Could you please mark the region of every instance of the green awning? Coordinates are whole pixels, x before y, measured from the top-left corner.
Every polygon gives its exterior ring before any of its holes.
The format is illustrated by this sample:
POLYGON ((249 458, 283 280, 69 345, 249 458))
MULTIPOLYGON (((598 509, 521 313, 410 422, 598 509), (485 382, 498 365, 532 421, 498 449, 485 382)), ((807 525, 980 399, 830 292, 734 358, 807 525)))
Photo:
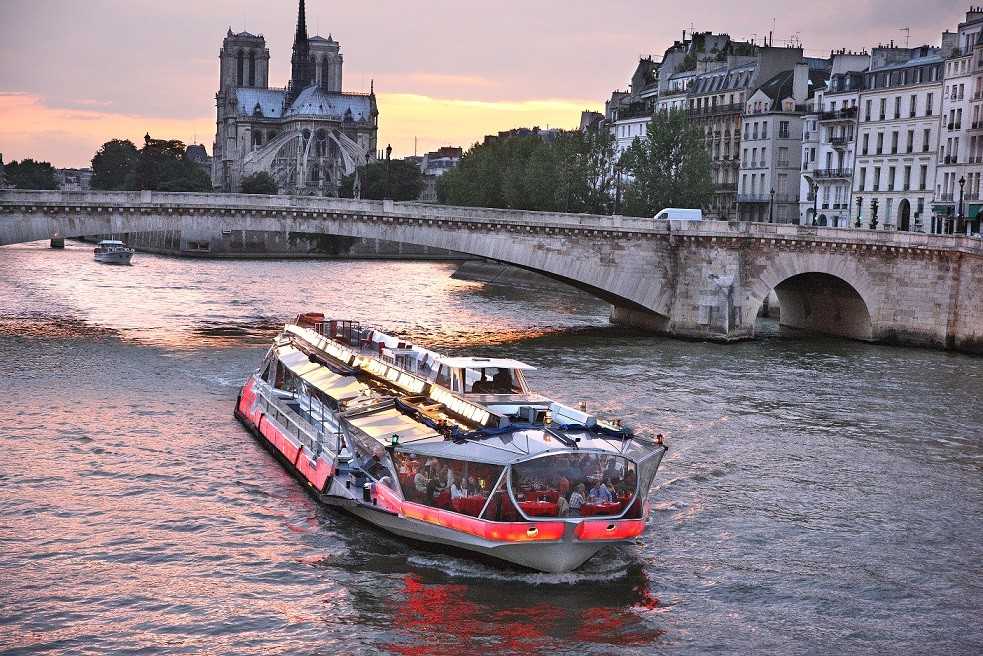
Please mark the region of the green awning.
POLYGON ((949 204, 933 204, 933 210, 936 214, 943 215, 954 214, 955 210, 953 205, 949 204))
POLYGON ((983 209, 983 203, 968 203, 968 209, 966 213, 966 218, 971 219, 976 219, 977 217, 983 209))

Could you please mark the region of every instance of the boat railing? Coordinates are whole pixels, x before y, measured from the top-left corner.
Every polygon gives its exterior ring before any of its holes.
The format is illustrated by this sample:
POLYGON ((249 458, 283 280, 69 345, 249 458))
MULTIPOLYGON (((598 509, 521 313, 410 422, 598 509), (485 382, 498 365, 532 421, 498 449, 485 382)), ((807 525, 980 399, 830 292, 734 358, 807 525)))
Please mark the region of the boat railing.
MULTIPOLYGON (((315 459, 324 452, 325 443, 329 435, 324 429, 323 421, 317 421, 312 415, 312 421, 305 425, 303 417, 292 410, 283 408, 273 400, 269 396, 264 390, 256 388, 257 396, 261 401, 261 408, 266 417, 279 423, 290 435, 294 437, 312 454, 315 459), (312 430, 307 426, 316 424, 316 429, 312 430)), ((338 432, 333 435, 336 439, 334 454, 340 453, 342 448, 342 434, 338 432)))

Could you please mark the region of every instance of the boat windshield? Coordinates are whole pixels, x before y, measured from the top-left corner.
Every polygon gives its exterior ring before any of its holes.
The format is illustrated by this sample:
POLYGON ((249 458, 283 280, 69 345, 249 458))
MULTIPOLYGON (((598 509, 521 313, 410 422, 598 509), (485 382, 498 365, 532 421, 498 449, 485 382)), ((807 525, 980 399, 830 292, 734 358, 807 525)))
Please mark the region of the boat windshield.
POLYGON ((595 452, 548 455, 511 466, 511 494, 516 505, 526 517, 570 517, 617 516, 629 508, 628 517, 640 516, 640 505, 636 501, 638 481, 636 464, 625 457, 595 452))
POLYGON ((477 463, 454 459, 422 456, 397 450, 393 453, 404 498, 409 501, 464 514, 477 518, 485 505, 491 489, 500 477, 504 467, 497 465, 477 463))
POLYGON ((512 368, 498 367, 473 367, 461 368, 442 365, 435 378, 435 382, 457 393, 468 394, 524 394, 528 393, 521 370, 512 368))

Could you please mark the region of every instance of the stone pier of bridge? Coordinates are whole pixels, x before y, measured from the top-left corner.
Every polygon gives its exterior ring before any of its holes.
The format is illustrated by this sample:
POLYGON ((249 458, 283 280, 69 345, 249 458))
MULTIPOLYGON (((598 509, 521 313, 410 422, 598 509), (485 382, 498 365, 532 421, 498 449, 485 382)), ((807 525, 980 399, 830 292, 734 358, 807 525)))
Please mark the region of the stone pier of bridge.
POLYGON ((772 290, 778 295, 783 326, 869 341, 983 352, 983 241, 976 237, 739 222, 659 222, 646 218, 549 213, 372 201, 281 196, 139 192, 44 192, 0 191, 0 245, 99 234, 125 235, 149 231, 248 230, 333 235, 407 243, 473 255, 535 271, 584 290, 612 304, 611 320, 677 337, 727 342, 753 338, 759 309, 772 290))

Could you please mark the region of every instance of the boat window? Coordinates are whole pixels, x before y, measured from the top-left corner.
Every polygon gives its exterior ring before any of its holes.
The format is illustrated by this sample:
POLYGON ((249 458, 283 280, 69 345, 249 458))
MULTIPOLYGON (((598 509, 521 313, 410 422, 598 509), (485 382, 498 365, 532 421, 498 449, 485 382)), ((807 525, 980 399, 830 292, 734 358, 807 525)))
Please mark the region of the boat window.
POLYGON ((465 388, 467 393, 482 394, 519 394, 524 393, 520 371, 506 368, 486 367, 488 368, 474 369, 470 368, 465 370, 465 388))
POLYGON ((490 489, 500 477, 503 467, 454 459, 421 456, 396 450, 394 454, 400 484, 405 500, 477 517, 487 501, 490 489))
POLYGON ((437 376, 434 382, 450 390, 451 385, 450 380, 450 369, 445 365, 441 365, 438 372, 437 376))
POLYGON ((522 520, 508 492, 507 485, 507 477, 503 476, 501 480, 490 497, 486 509, 480 518, 487 520, 498 522, 513 522, 522 520))
POLYGON ((624 457, 600 453, 571 453, 539 458, 513 465, 511 471, 512 493, 516 503, 527 517, 575 517, 620 515, 628 507, 634 515, 637 505, 640 517, 640 505, 635 503, 638 479, 636 464, 624 457))

